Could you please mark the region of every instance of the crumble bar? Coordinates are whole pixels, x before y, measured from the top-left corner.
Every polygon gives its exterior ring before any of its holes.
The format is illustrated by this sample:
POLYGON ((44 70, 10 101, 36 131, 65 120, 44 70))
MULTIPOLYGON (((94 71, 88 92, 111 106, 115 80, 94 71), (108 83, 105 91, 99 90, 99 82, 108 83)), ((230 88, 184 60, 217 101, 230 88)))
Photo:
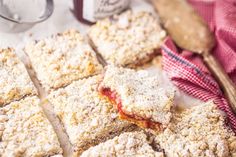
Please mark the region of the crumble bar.
POLYGON ((90 148, 81 155, 81 157, 131 157, 139 157, 143 156, 148 157, 164 157, 164 156, 163 152, 158 152, 153 150, 149 143, 147 139, 147 136, 142 132, 127 132, 129 133, 124 133, 119 136, 117 136, 114 138, 98 145, 90 148))
POLYGON ((105 60, 109 64, 114 64, 120 66, 128 66, 133 67, 137 65, 143 64, 152 59, 159 52, 160 46, 163 40, 166 35, 165 31, 161 28, 157 17, 154 17, 151 13, 145 12, 139 12, 127 11, 117 16, 112 19, 107 18, 99 21, 94 25, 90 28, 88 35, 90 39, 92 44, 105 60))
POLYGON ((10 156, 15 157, 42 157, 49 156, 62 157, 62 150, 59 143, 56 135, 50 123, 47 119, 39 105, 39 99, 35 96, 31 97, 28 97, 19 101, 15 101, 4 107, 0 109, 0 157, 8 157, 10 156))
POLYGON ((9 103, 13 101, 18 100, 22 98, 27 95, 36 95, 37 91, 32 82, 23 63, 19 60, 14 52, 14 49, 9 48, 7 49, 0 49, 0 72, 1 76, 0 79, 0 106, 4 106, 9 103))
POLYGON ((99 90, 101 94, 107 96, 115 105, 120 114, 120 118, 130 121, 140 126, 140 127, 149 128, 159 131, 166 127, 170 121, 172 116, 171 110, 174 104, 173 102, 175 93, 173 88, 165 89, 161 85, 157 74, 152 75, 147 71, 143 70, 137 71, 130 69, 112 66, 107 66, 106 69, 103 80, 99 86, 99 90))
POLYGON ((123 131, 135 129, 135 126, 126 122, 120 121, 117 117, 117 113, 110 103, 107 99, 101 96, 97 90, 98 85, 101 80, 101 76, 97 75, 83 80, 75 81, 66 87, 65 88, 61 88, 49 94, 48 99, 52 105, 55 113, 58 117, 62 123, 68 136, 74 150, 78 155, 90 147, 113 137, 119 134, 123 131))
POLYGON ((225 126, 225 118, 223 114, 216 108, 216 105, 211 102, 209 102, 186 110, 181 113, 176 113, 173 117, 172 121, 168 127, 164 132, 156 136, 156 141, 165 151, 166 157, 174 157, 181 156, 185 157, 189 156, 194 157, 236 157, 236 137, 232 130, 225 126))
POLYGON ((95 53, 82 36, 78 31, 74 30, 69 30, 64 32, 42 40, 31 43, 26 46, 24 50, 28 55, 31 61, 33 68, 36 72, 38 78, 42 85, 46 91, 50 91, 65 86, 69 84, 73 81, 99 73, 102 69, 102 65, 98 61, 95 53))

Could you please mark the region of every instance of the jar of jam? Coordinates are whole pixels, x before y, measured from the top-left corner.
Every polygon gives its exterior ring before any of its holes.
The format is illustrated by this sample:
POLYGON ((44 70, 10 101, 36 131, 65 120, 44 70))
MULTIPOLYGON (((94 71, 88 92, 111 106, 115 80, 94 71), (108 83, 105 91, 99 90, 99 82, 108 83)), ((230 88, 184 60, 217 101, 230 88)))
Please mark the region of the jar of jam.
POLYGON ((74 0, 74 12, 78 20, 82 22, 87 24, 91 24, 95 23, 98 19, 101 19, 111 15, 119 13, 128 7, 130 0, 74 0))

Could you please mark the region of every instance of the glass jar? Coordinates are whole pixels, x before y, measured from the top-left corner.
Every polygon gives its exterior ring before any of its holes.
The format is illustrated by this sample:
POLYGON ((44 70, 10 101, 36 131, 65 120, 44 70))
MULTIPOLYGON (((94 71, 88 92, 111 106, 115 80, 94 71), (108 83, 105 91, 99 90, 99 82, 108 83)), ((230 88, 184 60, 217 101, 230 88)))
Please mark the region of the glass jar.
POLYGON ((98 19, 101 19, 111 15, 119 13, 125 9, 129 6, 130 0, 74 0, 74 12, 78 20, 82 22, 87 24, 91 24, 95 23, 98 19))

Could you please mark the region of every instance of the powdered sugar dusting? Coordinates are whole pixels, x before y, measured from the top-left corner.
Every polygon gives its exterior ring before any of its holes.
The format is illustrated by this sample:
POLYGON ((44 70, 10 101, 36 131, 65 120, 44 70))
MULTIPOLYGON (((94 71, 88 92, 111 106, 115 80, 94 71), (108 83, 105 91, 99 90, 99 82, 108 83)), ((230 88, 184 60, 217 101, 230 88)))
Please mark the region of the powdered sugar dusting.
POLYGON ((113 91, 117 93, 121 100, 122 104, 122 110, 126 113, 130 115, 137 115, 142 117, 146 119, 150 119, 157 122, 164 124, 168 124, 171 118, 171 113, 170 111, 173 106, 174 93, 174 89, 168 88, 170 89, 165 89, 160 87, 160 83, 157 75, 150 75, 148 71, 143 70, 137 71, 129 69, 115 67, 113 66, 108 66, 104 75, 104 79, 101 84, 101 87, 105 88, 109 88, 113 91))
POLYGON ((165 151, 167 157, 178 156, 189 156, 196 157, 200 156, 205 157, 226 157, 230 156, 234 157, 236 154, 236 137, 231 129, 225 126, 225 118, 212 102, 208 102, 191 108, 186 110, 181 113, 175 113, 172 120, 170 124, 164 132, 156 136, 156 140, 165 151))

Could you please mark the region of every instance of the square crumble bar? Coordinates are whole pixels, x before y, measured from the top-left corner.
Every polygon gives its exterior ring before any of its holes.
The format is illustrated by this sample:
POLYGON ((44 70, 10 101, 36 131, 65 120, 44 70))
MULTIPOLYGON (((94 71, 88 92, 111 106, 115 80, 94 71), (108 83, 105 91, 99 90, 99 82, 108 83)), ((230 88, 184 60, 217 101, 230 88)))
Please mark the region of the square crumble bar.
POLYGON ((9 49, 0 49, 0 75, 1 73, 0 82, 0 106, 4 106, 9 103, 13 101, 18 100, 28 95, 36 95, 37 91, 32 82, 23 63, 18 59, 15 53, 15 50, 11 48, 7 48, 9 49))
POLYGON ((57 136, 54 131, 50 123, 47 119, 39 105, 39 99, 35 96, 31 97, 28 97, 19 101, 15 101, 4 107, 0 109, 0 157, 7 157, 11 156, 18 157, 38 157, 53 156, 62 157, 62 150, 59 143, 57 136))
POLYGON ((74 30, 69 30, 62 33, 58 33, 58 34, 51 37, 36 41, 27 45, 24 49, 28 55, 31 61, 33 68, 36 72, 38 78, 40 82, 46 91, 50 91, 67 85, 71 83, 72 81, 97 74, 102 70, 102 65, 98 61, 95 53, 82 36, 78 31, 74 30))
POLYGON ((172 111, 174 107, 174 103, 175 89, 170 87, 164 88, 161 84, 159 79, 158 74, 151 75, 147 70, 136 70, 109 65, 105 68, 106 70, 102 81, 99 86, 99 90, 101 94, 109 98, 114 104, 119 112, 120 118, 129 121, 138 125, 144 128, 150 128, 159 131, 163 130, 169 123, 171 119, 172 115, 172 111))
POLYGON ((99 21, 94 25, 90 29, 88 35, 92 44, 105 60, 109 64, 113 64, 119 66, 125 66, 134 67, 145 63, 153 58, 159 52, 160 46, 163 40, 167 33, 162 29, 160 25, 157 17, 155 17, 150 13, 142 11, 138 12, 131 11, 127 11, 115 17, 112 19, 108 18, 99 21))

